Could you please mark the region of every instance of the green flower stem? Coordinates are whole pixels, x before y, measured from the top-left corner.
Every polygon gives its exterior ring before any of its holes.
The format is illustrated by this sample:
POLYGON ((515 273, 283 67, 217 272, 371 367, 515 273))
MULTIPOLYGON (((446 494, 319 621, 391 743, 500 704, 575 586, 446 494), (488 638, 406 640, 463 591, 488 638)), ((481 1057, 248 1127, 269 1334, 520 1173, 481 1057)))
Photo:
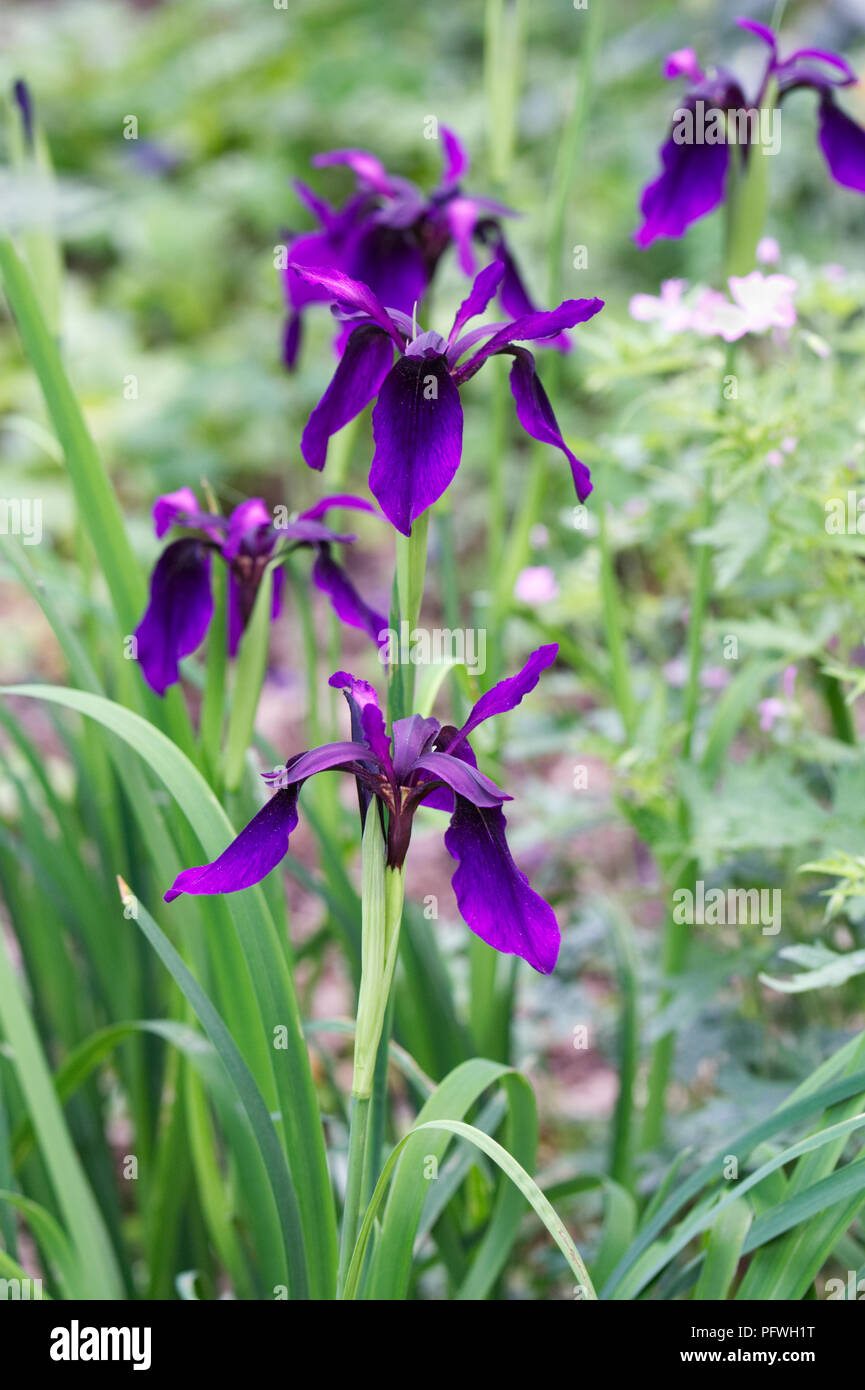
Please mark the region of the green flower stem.
MULTIPOLYGON (((409 635, 417 626, 420 617, 426 574, 429 522, 429 509, 413 522, 410 537, 396 533, 395 620, 398 636, 401 631, 401 623, 407 623, 409 635)), ((391 721, 410 715, 413 711, 415 667, 411 664, 398 661, 391 667, 389 683, 389 710, 391 721)))
POLYGON ((252 615, 241 640, 235 665, 234 680, 230 706, 224 764, 224 780, 227 791, 233 794, 240 786, 246 764, 247 751, 252 741, 256 713, 266 670, 270 635, 273 584, 273 570, 269 567, 264 571, 255 599, 252 615))
POLYGON ((402 869, 393 869, 386 865, 385 843, 377 806, 373 801, 367 812, 363 836, 362 927, 362 963, 356 1022, 347 1180, 339 1256, 338 1298, 342 1291, 354 1248, 366 1186, 373 1175, 374 1156, 369 1153, 371 1099, 398 948, 403 900, 404 874, 402 869))

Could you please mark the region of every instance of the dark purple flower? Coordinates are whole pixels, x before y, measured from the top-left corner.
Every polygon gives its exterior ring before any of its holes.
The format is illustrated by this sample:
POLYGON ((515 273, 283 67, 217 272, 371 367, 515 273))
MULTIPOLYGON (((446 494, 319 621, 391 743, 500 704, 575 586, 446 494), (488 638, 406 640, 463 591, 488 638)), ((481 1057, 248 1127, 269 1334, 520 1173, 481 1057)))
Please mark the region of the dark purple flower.
POLYGON ((834 53, 817 49, 800 49, 781 61, 774 32, 766 26, 745 18, 735 22, 767 45, 769 52, 755 101, 748 102, 736 78, 721 67, 704 74, 692 49, 683 49, 669 55, 664 68, 665 78, 687 77, 691 85, 677 111, 672 133, 661 149, 662 173, 643 192, 641 203, 643 223, 635 234, 636 243, 644 249, 659 237, 680 237, 689 225, 717 207, 725 197, 731 133, 721 125, 720 138, 715 140, 715 130, 704 129, 705 139, 687 138, 690 121, 705 121, 707 113, 739 111, 734 139, 740 140, 744 159, 757 142, 759 112, 771 80, 776 84, 778 105, 793 91, 806 87, 819 94, 818 141, 832 176, 840 184, 865 194, 865 131, 835 103, 834 90, 855 83, 856 77, 846 60, 834 53))
POLYGON ((543 974, 554 970, 561 937, 553 910, 531 887, 512 859, 507 843, 503 803, 511 798, 478 769, 468 735, 485 719, 515 708, 557 657, 557 644, 540 647, 517 675, 499 682, 478 701, 460 730, 417 715, 395 721, 390 738, 373 686, 342 671, 331 677, 329 684, 344 691, 351 712, 352 740, 329 744, 289 759, 283 768, 264 775, 275 794, 214 863, 181 871, 165 898, 169 902, 181 894, 212 894, 237 891, 260 882, 287 853, 289 838, 298 821, 297 799, 304 780, 327 769, 347 772, 357 780, 363 812, 383 815, 389 866, 402 867, 409 845, 414 814, 421 803, 451 813, 444 844, 457 865, 452 880, 460 913, 470 928, 496 950, 521 957, 543 974))
POLYGON ((466 323, 485 311, 507 272, 499 259, 480 271, 468 296, 459 307, 447 340, 432 332, 416 333, 412 320, 398 311, 385 309, 369 287, 336 270, 297 266, 300 277, 324 289, 352 327, 334 377, 306 425, 300 448, 307 463, 316 470, 324 467, 329 437, 378 397, 372 416, 375 448, 369 479, 371 490, 396 529, 408 536, 413 521, 443 494, 460 463, 463 420, 459 389, 476 373, 491 354, 508 354, 514 359, 509 378, 519 421, 529 435, 562 450, 570 464, 578 497, 583 502, 591 490, 589 470, 567 448, 536 370, 532 353, 515 343, 547 339, 594 316, 604 305, 600 299, 567 300, 552 311, 532 311, 508 323, 492 323, 463 333, 466 323))
MULTIPOLYGON (((317 552, 312 572, 313 583, 328 596, 341 621, 367 632, 375 641, 387 625, 385 617, 365 603, 331 553, 333 543, 351 543, 356 537, 334 532, 319 520, 330 507, 342 506, 373 512, 372 504, 351 495, 331 495, 283 525, 276 525, 262 498, 242 502, 228 517, 201 511, 192 489, 183 488, 158 498, 152 511, 157 539, 174 527, 193 533, 169 544, 158 560, 151 577, 149 604, 136 632, 138 660, 147 683, 160 695, 179 679, 178 660, 192 653, 204 638, 213 614, 210 574, 212 554, 217 552, 228 568, 227 639, 229 654, 234 656, 251 613, 266 566, 297 546, 309 546, 317 552)), ((284 572, 277 564, 273 573, 272 618, 280 612, 284 572)))
MULTIPOLYGON (((310 302, 329 300, 327 293, 297 274, 297 265, 338 269, 350 278, 368 285, 383 304, 409 316, 424 296, 444 251, 452 244, 463 272, 472 279, 476 273, 474 243, 486 246, 506 268, 499 291, 503 310, 513 317, 535 311, 503 234, 500 218, 515 215, 496 201, 463 193, 461 182, 471 166, 468 155, 455 133, 441 126, 443 166, 438 186, 427 196, 412 183, 389 173, 374 155, 359 149, 342 149, 313 157, 314 167, 345 165, 355 175, 356 191, 339 210, 333 208, 298 180, 294 187, 319 224, 319 230, 294 237, 289 243, 285 287, 290 308, 284 336, 283 359, 293 369, 301 342, 301 315, 310 302)), ((560 334, 550 345, 567 347, 567 338, 560 334)))

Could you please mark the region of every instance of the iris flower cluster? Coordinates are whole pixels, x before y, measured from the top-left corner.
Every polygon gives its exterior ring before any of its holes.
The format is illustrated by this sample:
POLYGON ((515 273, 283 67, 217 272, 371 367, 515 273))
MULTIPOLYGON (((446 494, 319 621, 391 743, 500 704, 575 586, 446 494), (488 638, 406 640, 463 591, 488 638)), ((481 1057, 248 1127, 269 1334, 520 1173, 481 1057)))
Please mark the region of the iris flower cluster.
MULTIPOLYGON (((469 155, 454 132, 443 126, 439 131, 443 162, 438 185, 427 195, 408 180, 389 173, 372 153, 351 147, 313 156, 313 167, 346 166, 354 174, 356 190, 340 208, 333 208, 300 180, 294 183, 295 191, 318 222, 318 229, 290 239, 284 285, 289 311, 284 331, 283 358, 290 370, 295 367, 301 343, 303 314, 311 303, 330 303, 332 298, 327 285, 299 273, 301 267, 338 270, 351 279, 365 283, 382 303, 408 316, 424 298, 442 256, 453 245, 462 272, 471 279, 476 273, 475 245, 484 248, 503 268, 498 292, 502 310, 513 319, 535 311, 503 232, 502 219, 515 214, 493 199, 467 194, 461 185, 470 168, 469 155)), ((567 347, 566 337, 557 336, 554 346, 567 347)), ((337 339, 338 352, 344 344, 344 334, 337 339)))
MULTIPOLYGON (((694 114, 700 101, 702 110, 759 112, 772 87, 779 106, 793 93, 802 89, 813 91, 818 97, 818 142, 834 181, 843 186, 865 194, 865 131, 836 103, 835 91, 853 85, 858 79, 843 56, 823 49, 801 48, 782 60, 775 33, 765 25, 748 19, 737 19, 737 24, 763 42, 768 50, 761 80, 753 101, 748 101, 737 77, 721 66, 703 70, 693 49, 684 48, 668 55, 663 73, 667 79, 686 78, 691 84, 678 111, 694 114)), ((660 237, 680 238, 692 223, 713 211, 725 199, 730 161, 729 141, 678 141, 675 129, 661 149, 662 173, 643 192, 641 206, 643 221, 634 238, 643 249, 660 237)), ((744 158, 754 157, 756 142, 741 146, 744 158)), ((746 125, 753 138, 758 128, 756 121, 746 125)))

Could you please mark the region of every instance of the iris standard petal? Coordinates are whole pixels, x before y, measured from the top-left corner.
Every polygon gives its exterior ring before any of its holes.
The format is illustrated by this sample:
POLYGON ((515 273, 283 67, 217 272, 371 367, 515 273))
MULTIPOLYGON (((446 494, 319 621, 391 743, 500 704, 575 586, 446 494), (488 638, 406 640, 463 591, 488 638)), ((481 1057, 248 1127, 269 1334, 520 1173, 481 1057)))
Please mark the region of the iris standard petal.
POLYGON ((391 179, 381 162, 369 152, 355 148, 345 148, 315 155, 310 162, 315 167, 326 167, 336 165, 345 165, 352 169, 358 179, 380 194, 388 197, 392 192, 391 179))
POLYGON ((470 928, 493 948, 501 952, 520 956, 541 973, 548 974, 555 968, 560 942, 560 933, 553 909, 530 887, 527 877, 516 866, 506 842, 506 821, 500 807, 480 808, 458 795, 454 814, 444 838, 447 851, 458 863, 452 881, 460 913, 470 928))
POLYGON ((518 673, 499 682, 488 691, 477 701, 465 722, 446 751, 452 753, 461 746, 463 739, 482 722, 491 717, 514 709, 536 686, 542 672, 555 662, 558 652, 558 643, 551 643, 543 646, 534 651, 518 673))
POLYGON ((155 501, 152 512, 156 539, 161 539, 179 520, 188 525, 187 516, 197 516, 200 508, 196 497, 190 487, 183 487, 171 493, 160 496, 155 501))
POLYGON ((168 903, 184 893, 194 895, 235 892, 259 883, 280 861, 287 853, 289 838, 298 821, 297 802, 300 786, 292 785, 273 796, 216 860, 209 864, 183 870, 163 897, 168 903))
POLYGON ((562 451, 570 463, 575 489, 580 502, 584 502, 592 490, 590 470, 573 454, 564 441, 553 410, 536 370, 533 355, 525 348, 513 347, 504 350, 514 357, 510 375, 510 384, 518 419, 524 430, 533 438, 552 445, 562 451))
POLYGON ((189 538, 175 541, 167 547, 156 564, 151 578, 149 604, 135 634, 137 642, 137 658, 148 683, 157 694, 164 695, 166 689, 179 680, 179 660, 193 652, 204 638, 212 616, 213 604, 210 583, 210 552, 198 539, 189 538))
POLYGON ((442 125, 439 132, 442 144, 443 158, 442 172, 437 192, 443 193, 452 191, 470 170, 470 158, 466 149, 454 131, 442 125))
POLYGON ((274 537, 266 534, 273 524, 272 515, 263 498, 250 498, 239 504, 232 512, 228 520, 227 534, 222 550, 224 557, 229 560, 237 557, 242 552, 253 555, 267 555, 273 550, 274 537))
POLYGON ((441 728, 439 721, 432 716, 424 717, 417 714, 393 721, 393 760, 395 773, 399 782, 403 783, 407 780, 410 770, 421 753, 430 746, 441 728))
POLYGON ((818 141, 831 173, 836 182, 861 193, 865 193, 865 131, 840 108, 827 93, 820 100, 818 141))
POLYGON ((327 544, 320 546, 312 571, 312 577, 316 587, 327 595, 335 612, 342 622, 366 632, 375 642, 379 642, 379 634, 388 632, 388 624, 385 616, 368 605, 358 593, 347 574, 333 558, 327 544))
POLYGON ((461 455, 463 419, 459 393, 450 374, 445 355, 426 357, 401 357, 383 381, 372 415, 375 450, 369 477, 370 488, 388 519, 403 535, 410 535, 412 522, 444 493, 458 468, 461 455))
POLYGON ((353 329, 330 384, 309 418, 301 439, 301 452, 309 467, 321 470, 325 464, 329 438, 363 410, 378 393, 393 361, 393 343, 376 325, 366 324, 353 329))
POLYGON ((331 687, 344 690, 350 703, 358 713, 363 734, 369 747, 390 775, 393 771, 390 747, 390 740, 386 732, 384 717, 378 703, 378 697, 373 685, 346 672, 336 672, 329 679, 328 683, 331 687))
POLYGON ((484 313, 499 287, 505 274, 505 266, 501 260, 496 259, 478 273, 469 293, 460 305, 455 316, 453 326, 447 341, 449 347, 454 343, 465 324, 472 319, 484 313))
MULTIPOLYGON (((662 172, 659 177, 644 189, 640 206, 644 222, 634 235, 637 245, 644 249, 659 237, 678 238, 695 221, 711 212, 723 200, 729 162, 729 147, 727 143, 710 144, 678 143, 672 133, 661 149, 662 172)), ((695 99, 691 94, 681 109, 694 109, 695 99)))
POLYGON ((394 228, 383 222, 371 222, 360 231, 347 256, 346 267, 352 278, 369 286, 380 302, 388 308, 410 314, 415 306, 425 295, 428 284, 428 275, 421 252, 403 229, 394 228))

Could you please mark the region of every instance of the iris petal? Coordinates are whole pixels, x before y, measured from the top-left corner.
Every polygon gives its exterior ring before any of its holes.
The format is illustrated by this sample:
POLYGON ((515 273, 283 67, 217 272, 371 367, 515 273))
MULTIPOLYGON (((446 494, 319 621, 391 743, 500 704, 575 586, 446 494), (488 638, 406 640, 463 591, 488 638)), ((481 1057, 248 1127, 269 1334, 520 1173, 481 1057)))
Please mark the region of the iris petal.
POLYGON ((195 895, 235 892, 257 884, 277 865, 287 852, 289 837, 298 822, 297 804, 299 785, 292 785, 273 796, 216 860, 209 864, 182 870, 164 896, 167 903, 184 893, 195 895))
POLYGON ((533 438, 558 448, 566 457, 570 463, 575 489, 580 502, 584 502, 592 490, 590 470, 572 452, 565 443, 548 397, 535 369, 534 358, 528 350, 516 347, 507 349, 514 359, 510 374, 510 384, 518 419, 524 430, 533 438))
POLYGON ((520 956, 541 973, 548 974, 555 968, 560 942, 560 933, 553 909, 530 886, 526 875, 519 870, 510 853, 506 839, 506 821, 500 807, 479 808, 457 794, 455 811, 445 836, 446 849, 458 863, 452 881, 460 913, 471 930, 497 951, 520 956))
POLYGON ((370 488, 388 518, 402 534, 410 535, 412 522, 444 493, 457 470, 461 456, 463 417, 458 390, 449 372, 445 355, 426 357, 400 357, 383 382, 372 415, 375 450, 369 477, 370 488))
POLYGON ((198 539, 190 538, 176 541, 167 547, 156 564, 151 579, 149 605, 135 633, 137 641, 137 657, 146 681, 157 694, 164 695, 166 689, 179 680, 179 660, 193 652, 204 638, 212 616, 213 604, 210 583, 210 553, 198 539))
POLYGON ((378 393, 393 361, 393 344, 377 326, 367 324, 355 328, 351 334, 331 382, 309 419, 303 433, 301 444, 302 455, 310 467, 321 470, 325 464, 329 438, 363 410, 378 393))
POLYGON ((833 178, 838 183, 861 193, 865 193, 865 131, 840 108, 827 94, 820 101, 819 118, 819 143, 833 178))

